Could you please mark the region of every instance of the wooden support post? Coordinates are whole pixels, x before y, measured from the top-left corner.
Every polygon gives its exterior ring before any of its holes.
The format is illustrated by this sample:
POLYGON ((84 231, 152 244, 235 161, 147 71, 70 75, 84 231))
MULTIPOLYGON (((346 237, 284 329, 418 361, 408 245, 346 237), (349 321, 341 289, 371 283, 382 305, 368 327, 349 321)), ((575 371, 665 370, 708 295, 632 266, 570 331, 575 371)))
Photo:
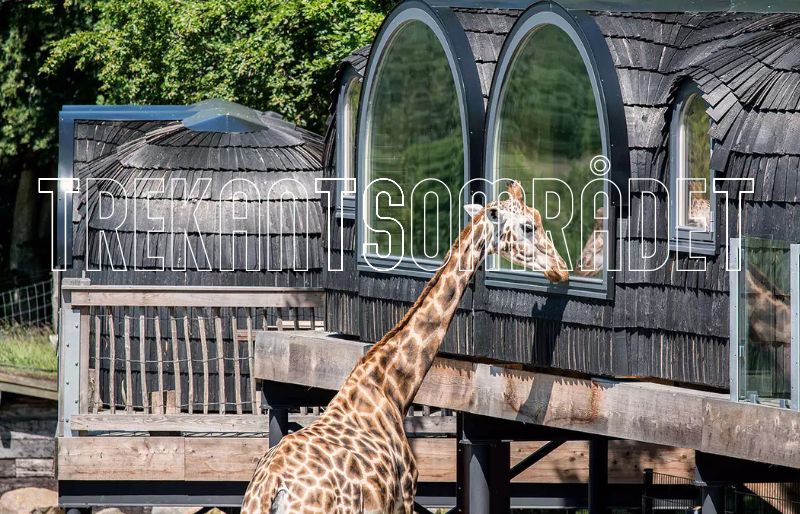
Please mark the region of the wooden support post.
POLYGON ((470 514, 490 512, 500 514, 510 513, 510 443, 497 440, 476 439, 473 435, 487 432, 474 425, 484 421, 468 414, 459 414, 457 424, 458 445, 457 450, 457 513, 470 514))
POLYGON ((589 473, 588 496, 589 514, 604 514, 608 513, 607 506, 608 472, 608 441, 604 439, 589 440, 589 473))

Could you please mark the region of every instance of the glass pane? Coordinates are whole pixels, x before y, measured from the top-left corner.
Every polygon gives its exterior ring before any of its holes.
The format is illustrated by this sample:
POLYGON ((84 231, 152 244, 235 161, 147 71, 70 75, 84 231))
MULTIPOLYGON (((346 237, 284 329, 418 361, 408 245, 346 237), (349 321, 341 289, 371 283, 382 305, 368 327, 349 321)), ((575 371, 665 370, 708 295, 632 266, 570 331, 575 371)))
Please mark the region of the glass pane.
POLYGON ((356 139, 358 106, 361 92, 361 80, 357 79, 353 79, 348 84, 345 94, 344 119, 342 120, 343 142, 344 146, 343 151, 343 168, 342 173, 344 178, 354 178, 356 175, 355 171, 356 147, 355 143, 356 139))
MULTIPOLYGON (((590 159, 603 153, 598 113, 590 78, 581 56, 569 36, 557 26, 546 25, 534 30, 516 51, 503 88, 496 143, 495 178, 517 179, 521 182, 527 193, 526 199, 546 217, 546 210, 553 219, 543 221, 546 229, 551 231, 557 250, 573 269, 577 269, 585 246, 591 254, 594 213, 605 204, 602 182, 593 182, 584 192, 584 187, 596 177, 590 169, 590 159), (533 178, 559 178, 563 183, 551 181, 536 188, 536 196, 531 197, 533 178), (572 221, 566 227, 561 238, 561 229, 572 216, 572 221)), ((601 258, 596 266, 586 266, 585 276, 602 276, 601 258)))
POLYGON ((739 388, 739 399, 757 401, 761 403, 778 404, 780 399, 790 399, 790 334, 791 328, 790 305, 790 247, 786 243, 749 238, 742 241, 742 270, 739 276, 739 388))
POLYGON ((699 95, 695 94, 689 97, 683 112, 682 130, 683 134, 683 141, 681 173, 682 178, 690 179, 681 183, 679 218, 680 226, 710 230, 711 222, 710 196, 711 188, 711 173, 710 169, 711 149, 710 131, 711 123, 710 118, 706 113, 706 103, 699 95))
POLYGON ((461 119, 455 82, 445 52, 435 34, 424 23, 412 21, 401 27, 396 33, 382 57, 376 76, 370 109, 366 172, 367 182, 381 178, 393 179, 402 189, 406 199, 404 207, 390 207, 384 194, 379 202, 380 215, 392 217, 400 222, 405 232, 405 248, 399 248, 399 229, 395 222, 377 219, 373 203, 381 191, 391 191, 394 201, 399 201, 399 194, 395 188, 379 183, 371 188, 366 207, 370 224, 374 229, 390 231, 394 235, 390 249, 386 234, 366 233, 368 242, 378 244, 378 254, 399 255, 402 249, 407 257, 413 252, 416 258, 443 258, 458 230, 458 195, 464 183, 464 156, 461 119), (439 179, 445 186, 431 182, 424 184, 411 195, 415 185, 424 179, 439 179), (412 201, 414 206, 414 222, 412 227, 411 218, 412 201), (451 210, 450 194, 454 203, 451 210))

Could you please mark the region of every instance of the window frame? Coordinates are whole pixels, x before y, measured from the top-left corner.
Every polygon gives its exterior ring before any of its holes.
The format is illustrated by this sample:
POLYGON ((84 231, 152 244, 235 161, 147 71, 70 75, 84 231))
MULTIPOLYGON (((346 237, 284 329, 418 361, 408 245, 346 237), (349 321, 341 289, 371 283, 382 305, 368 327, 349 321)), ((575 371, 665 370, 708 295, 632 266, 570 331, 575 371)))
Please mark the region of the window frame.
MULTIPOLYGON (((470 175, 474 165, 471 149, 483 137, 482 124, 483 101, 477 106, 480 110, 476 113, 476 94, 480 96, 480 82, 468 42, 461 26, 450 12, 432 8, 420 2, 410 0, 394 11, 384 23, 374 43, 362 85, 361 99, 358 117, 358 128, 359 140, 356 164, 357 180, 356 210, 358 223, 356 223, 357 269, 365 272, 387 274, 399 274, 420 278, 430 278, 435 272, 427 270, 441 266, 442 260, 417 258, 405 255, 401 258, 383 258, 372 254, 368 256, 370 263, 386 269, 377 269, 367 263, 367 257, 363 251, 365 238, 363 190, 366 184, 367 165, 369 161, 370 135, 376 76, 387 52, 391 47, 397 35, 408 23, 421 22, 431 30, 441 45, 449 64, 457 97, 461 122, 461 132, 464 161, 463 177, 465 186, 470 183, 470 175), (459 36, 464 40, 454 43, 451 38, 459 36), (448 13, 452 19, 441 19, 448 13)), ((468 187, 462 187, 461 191, 452 193, 453 209, 459 209, 461 224, 453 230, 453 238, 466 221, 466 215, 461 208, 467 201, 469 194, 468 187)), ((405 203, 411 202, 406 194, 405 203)))
MULTIPOLYGON (((485 282, 488 287, 524 290, 604 300, 613 300, 615 271, 617 264, 617 223, 618 209, 626 200, 629 169, 627 130, 619 85, 608 50, 594 21, 581 16, 574 17, 556 5, 539 5, 532 8, 517 23, 507 39, 497 65, 491 94, 489 100, 486 130, 485 175, 492 183, 496 178, 498 152, 496 150, 505 81, 514 62, 517 50, 540 28, 547 25, 555 26, 567 34, 582 57, 593 91, 597 108, 603 154, 610 160, 611 168, 607 175, 598 178, 606 178, 621 191, 617 199, 606 183, 604 190, 609 203, 606 207, 608 218, 603 229, 607 231, 606 258, 602 280, 575 276, 572 271, 566 284, 552 284, 542 273, 524 270, 487 270, 485 282)), ((497 191, 490 191, 489 198, 495 198, 497 191)), ((580 261, 573 256, 573 267, 580 261)))
MULTIPOLYGON (((711 153, 709 164, 709 182, 708 187, 710 216, 709 231, 704 231, 690 227, 684 227, 679 224, 682 193, 678 185, 679 179, 685 176, 686 163, 685 146, 685 114, 692 98, 699 98, 708 107, 708 103, 699 87, 694 82, 686 82, 680 86, 676 94, 671 110, 669 154, 669 226, 669 245, 670 251, 700 255, 716 255, 718 252, 716 222, 717 196, 714 192, 715 171, 711 164, 714 150, 714 140, 709 130, 711 153)), ((709 115, 709 120, 713 125, 713 121, 709 115)))
MULTIPOLYGON (((358 152, 359 119, 361 99, 363 95, 363 77, 351 66, 347 66, 343 71, 338 90, 336 113, 337 122, 336 139, 336 178, 347 178, 344 172, 347 158, 351 158, 352 177, 358 183, 358 174, 357 170, 358 152), (349 90, 356 83, 360 83, 362 88, 359 98, 358 105, 354 106, 356 113, 356 120, 355 125, 351 127, 347 110, 354 107, 349 104, 349 90), (352 130, 352 148, 346 148, 347 130, 352 130)), ((358 194, 358 187, 356 183, 356 191, 352 194, 342 196, 341 202, 342 216, 352 219, 356 217, 356 198, 358 194)), ((342 184, 338 184, 336 194, 338 200, 342 191, 342 184)))

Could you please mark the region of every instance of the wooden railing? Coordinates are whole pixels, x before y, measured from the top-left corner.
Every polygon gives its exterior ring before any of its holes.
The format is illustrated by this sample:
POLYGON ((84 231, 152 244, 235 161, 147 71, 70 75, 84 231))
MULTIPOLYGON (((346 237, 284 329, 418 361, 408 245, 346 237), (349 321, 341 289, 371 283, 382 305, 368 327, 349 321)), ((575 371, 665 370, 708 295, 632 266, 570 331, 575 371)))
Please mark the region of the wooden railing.
POLYGON ((61 287, 59 433, 67 437, 74 432, 122 431, 193 432, 261 432, 263 423, 259 416, 259 396, 252 373, 255 335, 257 330, 322 329, 324 291, 314 288, 162 286, 116 286, 92 285, 82 279, 65 279, 61 287))

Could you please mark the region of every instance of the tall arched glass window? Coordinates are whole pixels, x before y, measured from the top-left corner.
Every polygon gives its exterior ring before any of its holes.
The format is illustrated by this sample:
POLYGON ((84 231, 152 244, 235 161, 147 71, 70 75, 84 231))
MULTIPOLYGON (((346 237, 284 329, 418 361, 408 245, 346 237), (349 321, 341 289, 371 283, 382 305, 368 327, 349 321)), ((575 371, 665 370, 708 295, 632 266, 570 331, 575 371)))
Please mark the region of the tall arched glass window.
MULTIPOLYGON (((575 289, 575 282, 598 282, 589 289, 603 290, 607 264, 608 197, 602 175, 593 170, 592 161, 597 156, 606 155, 604 127, 592 72, 588 67, 586 53, 581 51, 577 34, 568 24, 551 13, 544 13, 545 21, 531 23, 532 27, 520 36, 506 67, 499 96, 491 107, 494 111, 490 116, 490 138, 487 156, 492 180, 511 179, 520 181, 526 192, 526 201, 542 213, 544 229, 549 232, 558 251, 571 269, 570 289, 575 289)), ((494 266, 502 270, 509 269, 511 264, 501 261, 494 266)), ((527 271, 522 274, 535 281, 540 273, 527 271)))
POLYGON ((713 148, 710 132, 711 128, 711 119, 707 112, 708 105, 694 84, 685 84, 678 92, 672 114, 670 159, 671 165, 671 188, 670 192, 672 205, 670 235, 673 249, 698 253, 711 253, 715 252, 713 223, 715 203, 713 192, 713 174, 711 168, 711 160, 713 148))
POLYGON ((413 256, 419 260, 439 260, 445 255, 459 226, 458 195, 464 183, 465 169, 465 151, 460 100, 451 62, 440 39, 430 26, 418 20, 411 19, 402 23, 394 32, 382 50, 371 86, 366 114, 366 131, 362 189, 375 180, 364 197, 365 220, 375 231, 364 231, 365 242, 373 249, 368 254, 413 256), (404 195, 404 206, 392 206, 387 193, 391 194, 393 202, 400 202, 399 189, 404 195), (400 237, 400 226, 406 237, 400 237), (416 184, 427 181, 415 189, 416 184))
MULTIPOLYGON (((338 178, 356 179, 357 175, 356 171, 357 147, 358 112, 362 86, 362 77, 354 70, 348 67, 343 76, 337 102, 337 168, 338 178)), ((349 183, 347 187, 343 187, 343 207, 351 216, 355 209, 355 189, 349 183)))
POLYGON ((354 78, 349 80, 345 89, 342 107, 343 107, 341 122, 342 140, 342 167, 341 172, 343 178, 356 178, 355 165, 356 156, 355 153, 355 146, 357 126, 357 116, 362 82, 360 78, 354 78))

